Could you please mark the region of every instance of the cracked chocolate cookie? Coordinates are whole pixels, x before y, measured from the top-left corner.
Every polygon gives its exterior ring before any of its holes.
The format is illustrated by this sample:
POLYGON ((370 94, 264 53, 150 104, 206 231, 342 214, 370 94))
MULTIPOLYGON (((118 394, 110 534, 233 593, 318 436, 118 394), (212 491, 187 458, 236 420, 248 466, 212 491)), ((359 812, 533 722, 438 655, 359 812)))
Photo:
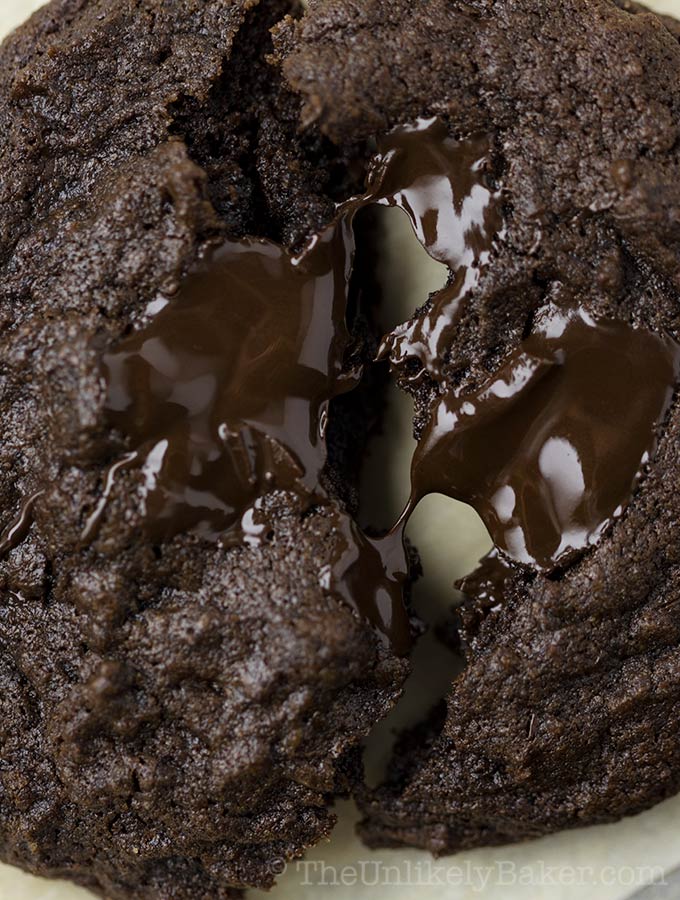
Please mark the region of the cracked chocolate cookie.
POLYGON ((0 424, 0 708, 0 856, 32 873, 69 878, 109 898, 227 898, 246 886, 270 886, 284 862, 328 834, 335 820, 328 803, 361 780, 360 740, 396 700, 409 665, 403 656, 410 634, 400 583, 386 584, 371 543, 352 521, 358 460, 381 403, 362 382, 362 365, 377 349, 351 273, 352 229, 334 225, 335 197, 353 192, 352 159, 319 134, 298 135, 299 102, 264 58, 272 49, 268 28, 291 8, 280 2, 56 0, 36 14, 0 50, 0 424), (295 255, 326 226, 328 235, 301 260, 295 255))
MULTIPOLYGON (((485 165, 496 212, 445 245, 455 250, 449 285, 384 341, 382 350, 417 406, 412 500, 436 490, 475 505, 492 534, 497 549, 463 585, 468 597, 461 613, 468 668, 423 725, 402 737, 385 785, 364 795, 362 835, 373 846, 413 845, 441 853, 539 836, 559 829, 614 820, 651 806, 680 788, 680 626, 678 622, 678 441, 680 414, 675 396, 680 322, 678 147, 680 53, 677 24, 631 3, 606 0, 488 0, 360 3, 331 0, 315 4, 301 24, 290 21, 278 31, 284 73, 305 101, 301 120, 343 144, 421 118, 439 116, 460 147, 487 144, 485 165), (461 238, 484 253, 460 255, 461 238)), ((446 227, 443 194, 431 227, 446 227)))
POLYGON ((644 808, 678 790, 677 521, 678 234, 678 28, 635 4, 605 0, 314 1, 308 14, 282 1, 59 0, 41 11, 0 50, 0 378, 0 496, 5 519, 0 537, 0 847, 3 858, 36 873, 65 876, 110 897, 229 897, 245 886, 270 886, 279 866, 330 832, 332 796, 360 792, 371 844, 416 845, 441 853, 617 818, 644 808), (399 743, 388 782, 376 791, 361 789, 360 741, 400 695, 412 629, 404 597, 415 568, 403 537, 411 510, 431 491, 466 500, 483 516, 497 547, 463 586, 468 598, 460 614, 469 664, 444 703, 399 743), (355 522, 357 469, 382 400, 370 360, 385 359, 417 403, 412 495, 401 521, 384 537, 364 534, 355 522), (400 206, 426 250, 451 270, 448 285, 380 343, 370 315, 378 294, 369 254, 376 239, 358 225, 365 206, 400 206))

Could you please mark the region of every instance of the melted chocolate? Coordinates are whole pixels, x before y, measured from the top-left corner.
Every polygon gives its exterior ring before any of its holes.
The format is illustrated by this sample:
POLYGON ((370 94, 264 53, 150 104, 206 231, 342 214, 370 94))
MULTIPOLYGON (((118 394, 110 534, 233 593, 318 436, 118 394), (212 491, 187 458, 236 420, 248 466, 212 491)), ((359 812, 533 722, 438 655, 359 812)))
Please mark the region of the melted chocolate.
MULTIPOLYGON (((412 462, 412 499, 396 527, 383 539, 370 539, 331 502, 322 485, 327 456, 325 435, 333 398, 357 385, 361 374, 347 365, 350 337, 346 322, 354 249, 353 217, 369 203, 399 207, 409 216, 416 235, 431 256, 451 268, 450 284, 433 298, 425 313, 384 340, 380 354, 397 366, 414 357, 441 383, 439 362, 467 298, 503 231, 499 191, 490 180, 490 139, 484 135, 456 142, 437 119, 398 129, 380 142, 370 170, 367 193, 339 207, 336 221, 296 259, 271 241, 228 241, 207 251, 174 294, 150 305, 151 322, 102 357, 109 422, 128 439, 129 451, 111 466, 101 499, 88 520, 83 539, 93 539, 119 472, 132 467, 140 471, 140 515, 148 535, 158 542, 183 531, 231 544, 263 541, 271 527, 262 499, 277 490, 294 494, 298 507, 325 506, 335 518, 336 551, 320 575, 322 586, 359 611, 402 653, 409 648, 410 625, 402 594, 409 567, 403 533, 415 504, 427 493, 441 492, 473 504, 488 526, 498 548, 463 586, 491 605, 498 601, 511 568, 498 553, 547 572, 596 541, 610 522, 622 514, 656 444, 655 430, 668 410, 680 363, 680 350, 673 341, 619 322, 591 319, 583 312, 550 308, 533 333, 481 389, 459 398, 445 386, 412 462)), ((31 515, 28 508, 3 538, 0 554, 21 539, 31 515)))
MULTIPOLYGON (((363 200, 343 209, 337 221, 297 259, 267 241, 226 242, 208 252, 184 280, 176 296, 154 305, 156 313, 147 327, 129 337, 103 356, 102 364, 108 387, 107 411, 110 423, 127 437, 133 449, 111 467, 100 503, 88 521, 84 539, 92 539, 119 470, 132 467, 141 469, 140 509, 146 533, 157 542, 184 531, 231 544, 259 542, 272 529, 262 503, 264 496, 280 490, 294 493, 305 506, 331 506, 321 481, 327 458, 325 437, 331 399, 356 385, 361 373, 345 366, 350 339, 345 320, 354 247, 351 220, 363 200)), ((364 615, 400 654, 410 647, 410 624, 402 594, 407 571, 404 554, 394 564, 346 515, 333 511, 339 543, 333 563, 320 574, 321 584, 364 615)))
POLYGON ((345 319, 352 249, 351 230, 341 223, 318 238, 310 251, 297 260, 269 241, 227 242, 208 252, 184 280, 177 294, 156 314, 147 327, 125 339, 115 350, 104 355, 102 364, 108 385, 107 414, 112 425, 128 437, 143 473, 142 510, 146 527, 154 540, 163 540, 189 530, 210 538, 220 537, 236 525, 250 539, 267 527, 255 524, 253 510, 262 496, 275 490, 294 491, 307 498, 320 495, 320 478, 326 462, 325 430, 330 399, 356 385, 359 373, 342 371, 349 340, 345 319))
MULTIPOLYGON (((344 372, 349 336, 345 320, 354 247, 352 221, 357 210, 371 203, 401 207, 409 216, 418 237, 434 257, 460 271, 472 269, 488 255, 492 233, 490 191, 484 184, 488 140, 481 137, 462 143, 449 139, 444 125, 433 119, 395 132, 382 140, 372 165, 366 194, 339 207, 337 220, 297 259, 267 241, 227 242, 209 251, 185 279, 176 295, 153 304, 153 321, 103 357, 103 369, 108 385, 107 411, 110 423, 127 437, 132 450, 111 468, 101 500, 88 521, 83 539, 93 538, 119 470, 133 466, 141 469, 140 508, 146 532, 157 542, 186 531, 230 543, 259 541, 270 528, 262 509, 262 497, 278 490, 294 492, 307 506, 329 502, 321 485, 326 459, 325 431, 331 398, 356 385, 360 372, 344 372)), ((338 517, 341 545, 331 566, 322 576, 325 586, 355 606, 401 651, 406 650, 409 625, 402 598, 408 566, 402 538, 369 539, 348 519, 338 517)))
POLYGON ((494 241, 504 233, 499 190, 493 186, 490 176, 490 138, 486 135, 476 135, 461 141, 451 138, 444 123, 437 119, 429 119, 394 131, 379 142, 379 152, 373 163, 369 183, 379 204, 400 207, 408 215, 417 238, 432 257, 448 266, 452 274, 451 282, 434 296, 426 312, 388 335, 380 348, 380 358, 389 359, 394 366, 399 366, 415 357, 430 374, 438 377, 443 352, 465 306, 465 300, 478 281, 480 271, 488 262, 494 241))
POLYGON ((469 503, 479 512, 497 546, 513 560, 547 572, 566 562, 576 552, 596 543, 609 524, 623 513, 655 447, 657 429, 668 411, 680 365, 680 349, 674 341, 622 322, 591 318, 583 311, 551 308, 538 320, 535 332, 510 355, 498 372, 478 390, 461 397, 446 393, 436 407, 414 457, 412 472, 414 500, 435 491, 469 503))
MULTIPOLYGON (((398 367, 413 357, 421 363, 415 378, 426 372, 442 385, 443 395, 417 448, 412 469, 412 498, 392 534, 402 535, 415 505, 428 493, 443 493, 474 505, 487 526, 497 547, 515 561, 546 571, 552 570, 595 542, 614 519, 622 515, 656 445, 656 429, 668 411, 678 374, 678 345, 670 339, 614 321, 591 321, 583 312, 552 310, 491 380, 478 391, 461 398, 448 391, 439 365, 452 334, 496 242, 504 236, 499 190, 490 179, 490 140, 486 135, 455 142, 438 120, 427 120, 394 132, 381 141, 370 179, 379 202, 402 208, 409 216, 418 239, 432 257, 447 264, 452 274, 449 284, 432 298, 424 313, 385 337, 379 355, 398 367)), ((499 594, 511 571, 496 551, 464 586, 489 602, 491 588, 499 594)))
POLYGON ((378 631, 387 636, 396 653, 404 655, 409 651, 412 641, 412 630, 404 605, 404 587, 409 578, 410 567, 404 539, 403 530, 391 532, 380 538, 369 538, 350 516, 338 518, 337 529, 342 538, 339 548, 331 562, 322 572, 322 585, 352 607, 357 608, 378 631))
POLYGON ((0 558, 1 558, 15 549, 25 540, 30 530, 33 523, 33 511, 35 502, 45 491, 39 491, 34 494, 24 501, 20 510, 16 517, 0 535, 0 558))

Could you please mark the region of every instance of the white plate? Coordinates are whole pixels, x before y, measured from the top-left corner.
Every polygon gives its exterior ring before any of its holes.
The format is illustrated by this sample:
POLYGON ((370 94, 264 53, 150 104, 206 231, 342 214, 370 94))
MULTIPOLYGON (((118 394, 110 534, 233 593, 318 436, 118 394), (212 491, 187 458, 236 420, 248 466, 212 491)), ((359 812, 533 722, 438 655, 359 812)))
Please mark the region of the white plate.
MULTIPOLYGON (((350 802, 339 805, 340 823, 331 840, 308 855, 305 861, 289 866, 273 896, 279 900, 317 900, 321 896, 338 900, 471 900, 626 900, 640 885, 663 877, 663 873, 680 865, 680 796, 641 816, 615 825, 570 832, 520 846, 467 853, 434 863, 426 853, 395 851, 370 852, 353 837, 356 813, 350 802)), ((430 616, 453 602, 451 583, 470 570, 488 547, 488 536, 476 515, 458 503, 431 496, 414 515, 409 534, 420 549, 428 575, 418 587, 418 603, 430 616)), ((381 509, 385 525, 402 504, 411 451, 409 403, 396 393, 386 423, 387 440, 393 449, 387 456, 384 447, 375 449, 371 465, 374 475, 365 479, 371 507, 381 509), (385 491, 375 487, 388 481, 385 491)), ((417 650, 418 680, 409 686, 406 701, 372 739, 368 757, 369 773, 380 771, 392 730, 401 722, 410 721, 434 698, 442 695, 451 675, 451 656, 428 640, 417 650)), ((396 212, 392 222, 395 266, 400 261, 396 281, 402 283, 404 309, 393 314, 395 322, 423 300, 441 278, 440 270, 411 240, 396 212)), ((0 900, 88 900, 92 895, 69 885, 32 878, 8 867, 0 865, 0 900)), ((0 35, 8 31, 42 3, 38 0, 0 0, 0 35)), ((650 6, 680 15, 680 0, 658 0, 650 6)), ((263 895, 252 891, 250 900, 262 900, 263 895)))

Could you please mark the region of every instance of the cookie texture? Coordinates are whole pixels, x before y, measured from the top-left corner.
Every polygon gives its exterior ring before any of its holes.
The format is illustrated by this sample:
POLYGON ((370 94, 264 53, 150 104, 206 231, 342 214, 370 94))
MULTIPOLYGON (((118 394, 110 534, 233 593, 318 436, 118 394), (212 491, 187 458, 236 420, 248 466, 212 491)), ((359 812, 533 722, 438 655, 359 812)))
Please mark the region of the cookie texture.
MULTIPOLYGON (((632 3, 606 0, 425 0, 421 2, 317 2, 303 23, 287 22, 277 33, 284 71, 291 85, 304 96, 303 122, 343 142, 423 116, 444 116, 454 136, 487 133, 493 141, 493 169, 503 197, 505 227, 440 363, 462 398, 485 381, 532 330, 538 314, 553 301, 568 302, 594 315, 614 318, 679 338, 679 104, 680 51, 677 25, 632 3)), ((364 794, 362 836, 373 846, 414 845, 441 854, 479 845, 510 842, 569 827, 610 821, 649 807, 680 789, 680 667, 678 497, 680 410, 675 402, 659 434, 658 448, 628 509, 594 548, 548 575, 510 565, 501 603, 488 607, 470 596, 460 616, 469 659, 466 670, 424 724, 401 738, 386 784, 364 794)), ((441 385, 426 372, 414 387, 414 362, 396 371, 417 400, 416 436, 422 432, 441 385)))
MULTIPOLYGON (((547 574, 509 563, 498 604, 483 603, 470 580, 460 618, 469 664, 444 702, 399 742, 387 782, 373 792, 360 786, 359 742, 397 699, 407 668, 352 609, 323 588, 318 575, 341 541, 333 512, 355 511, 357 466, 379 406, 378 382, 333 403, 324 486, 332 505, 310 509, 282 491, 267 497, 268 541, 228 549, 184 533, 159 545, 146 538, 139 499, 145 474, 138 469, 110 470, 129 447, 107 420, 100 356, 146 325, 157 297, 171 295, 209 241, 255 235, 298 250, 333 218, 337 202, 361 191, 374 137, 394 127, 436 115, 457 139, 483 135, 491 191, 500 198, 503 223, 433 375, 414 357, 395 365, 397 378, 416 400, 415 435, 422 435, 445 378, 463 396, 480 388, 555 302, 680 339, 680 123, 678 25, 625 0, 311 0, 308 14, 282 0, 53 0, 0 48, 0 507, 3 517, 0 581, 0 850, 3 859, 40 874, 68 877, 110 898, 230 898, 247 886, 270 886, 284 861, 330 833, 332 796, 355 790, 365 813, 361 833, 371 845, 426 847, 438 854, 612 820, 646 808, 680 789, 680 628, 675 611, 680 598, 678 406, 674 401, 632 502, 595 547, 547 574), (97 510, 96 534, 86 527, 97 510)), ((353 321, 353 364, 377 351, 369 321, 353 321)), ((413 315, 416 323, 433 309, 432 299, 413 315)))
MULTIPOLYGON (((296 497, 278 493, 268 499, 272 530, 263 546, 226 549, 187 534, 156 546, 143 535, 139 499, 142 471, 124 471, 110 484, 110 466, 124 454, 127 442, 107 425, 100 355, 149 320, 149 304, 176 286, 208 240, 252 234, 299 244, 331 216, 337 192, 351 193, 348 162, 319 131, 298 136, 299 103, 267 61, 270 26, 291 10, 287 3, 240 0, 55 0, 4 43, 0 52, 0 499, 3 533, 25 538, 7 542, 0 563, 0 856, 34 873, 71 879, 108 898, 214 900, 236 896, 244 885, 268 887, 288 859, 328 834, 334 821, 328 799, 353 787, 360 777, 359 741, 397 698, 407 668, 356 613, 320 587, 319 571, 338 539, 330 510, 301 509, 296 497), (108 499, 94 540, 82 540, 87 520, 105 495, 108 499), (24 525, 11 525, 23 510, 24 525)), ((376 414, 376 403, 360 390, 355 398, 343 398, 330 417, 328 491, 339 511, 354 509, 356 456, 376 414)), ((373 353, 366 325, 356 320, 356 354, 373 353)))

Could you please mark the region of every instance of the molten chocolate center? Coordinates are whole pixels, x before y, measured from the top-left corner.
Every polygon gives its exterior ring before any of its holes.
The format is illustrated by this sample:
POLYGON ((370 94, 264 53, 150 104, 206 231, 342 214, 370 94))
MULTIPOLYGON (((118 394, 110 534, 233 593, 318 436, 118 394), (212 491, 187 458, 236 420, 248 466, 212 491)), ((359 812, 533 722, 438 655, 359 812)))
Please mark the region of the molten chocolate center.
MULTIPOLYGON (((680 365, 680 348, 670 339, 622 322, 590 318, 583 310, 546 307, 531 334, 480 389, 456 396, 441 379, 440 360, 470 294, 503 235, 500 193, 490 176, 490 137, 453 140, 442 123, 431 119, 395 131, 381 141, 369 175, 367 193, 339 207, 336 219, 297 259, 273 243, 259 240, 229 241, 208 250, 184 280, 176 295, 156 301, 152 321, 102 356, 102 369, 108 385, 107 413, 111 425, 127 436, 130 451, 112 466, 102 498, 90 518, 84 537, 92 538, 118 472, 126 466, 140 469, 140 507, 148 534, 156 541, 189 531, 230 544, 265 540, 269 527, 263 498, 279 490, 294 494, 303 508, 323 507, 333 516, 338 545, 318 574, 323 587, 356 608, 402 653, 409 648, 409 619, 402 596, 408 568, 402 533, 415 504, 427 493, 440 492, 473 504, 496 541, 494 573, 477 586, 488 593, 512 561, 547 572, 596 542, 610 522, 623 514, 656 444, 657 431, 669 408, 680 365), (333 398, 357 385, 361 374, 348 364, 352 341, 346 319, 355 246, 353 220, 357 211, 370 204, 397 206, 409 216, 415 234, 433 258, 449 265, 452 280, 423 314, 385 338, 380 354, 397 366, 415 357, 442 388, 412 462, 412 498, 398 525, 384 539, 370 539, 327 497, 322 477, 327 461, 326 433, 333 398)), ((23 536, 28 512, 0 541, 0 550, 23 536)))

